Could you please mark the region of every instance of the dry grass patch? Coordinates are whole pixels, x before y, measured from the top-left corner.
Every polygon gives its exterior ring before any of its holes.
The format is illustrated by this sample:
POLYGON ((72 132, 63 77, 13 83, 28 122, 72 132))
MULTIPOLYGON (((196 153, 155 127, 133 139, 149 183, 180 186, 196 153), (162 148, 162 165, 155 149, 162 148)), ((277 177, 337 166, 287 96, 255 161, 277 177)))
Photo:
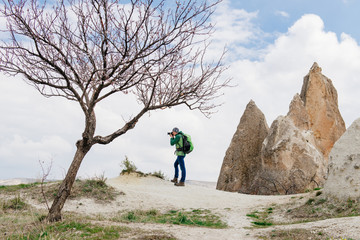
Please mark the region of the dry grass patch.
POLYGON ((349 199, 339 200, 326 197, 318 192, 316 194, 308 198, 304 205, 293 207, 289 206, 283 213, 286 218, 290 220, 291 223, 316 221, 325 219, 346 217, 359 216, 360 214, 360 203, 354 200, 349 199))
POLYGON ((187 225, 199 227, 214 228, 220 229, 228 227, 226 223, 221 220, 220 217, 214 214, 210 210, 200 209, 196 209, 188 211, 182 210, 172 210, 162 213, 155 209, 146 211, 138 210, 125 212, 121 212, 116 216, 111 219, 111 221, 118 222, 124 222, 147 223, 174 224, 175 225, 187 225))
MULTIPOLYGON (((74 183, 69 199, 77 199, 86 198, 93 199, 98 202, 107 202, 115 200, 116 196, 120 195, 125 193, 116 191, 113 187, 106 185, 106 178, 98 178, 96 177, 92 179, 82 180, 77 179, 74 183)), ((49 201, 52 201, 56 195, 61 183, 60 181, 56 182, 51 182, 42 184, 40 183, 23 184, 10 186, 0 186, 0 194, 7 196, 11 196, 16 195, 31 199, 36 200, 40 203, 45 203, 44 194, 48 202, 49 201)))
POLYGON ((104 240, 131 239, 158 239, 171 240, 176 238, 170 234, 160 231, 152 231, 133 228, 126 226, 121 226, 115 222, 104 222, 98 221, 95 223, 88 217, 78 214, 65 212, 63 215, 63 221, 54 223, 50 223, 42 221, 48 212, 33 209, 30 207, 25 208, 27 209, 15 210, 9 208, 1 211, 0 218, 0 239, 14 240, 21 239, 36 240, 41 239, 45 240, 70 239, 80 240, 81 239, 100 239, 104 240))
MULTIPOLYGON (((263 227, 288 225, 300 223, 311 222, 332 218, 337 218, 359 216, 360 214, 360 203, 350 199, 340 201, 338 200, 329 198, 323 195, 321 190, 315 190, 305 197, 303 196, 294 196, 292 202, 284 205, 276 205, 251 212, 246 215, 254 220, 252 222, 254 227, 263 227)), ((320 229, 303 229, 298 228, 294 229, 280 230, 278 229, 270 230, 261 236, 257 236, 261 239, 267 239, 284 240, 289 239, 294 240, 311 239, 327 240, 329 239, 334 239, 320 229)), ((347 240, 351 240, 348 237, 347 240)))
POLYGON ((328 240, 333 239, 330 236, 320 231, 311 231, 304 229, 291 229, 289 230, 273 230, 266 235, 261 236, 257 236, 260 238, 258 239, 269 240, 302 240, 306 239, 323 240, 328 240))

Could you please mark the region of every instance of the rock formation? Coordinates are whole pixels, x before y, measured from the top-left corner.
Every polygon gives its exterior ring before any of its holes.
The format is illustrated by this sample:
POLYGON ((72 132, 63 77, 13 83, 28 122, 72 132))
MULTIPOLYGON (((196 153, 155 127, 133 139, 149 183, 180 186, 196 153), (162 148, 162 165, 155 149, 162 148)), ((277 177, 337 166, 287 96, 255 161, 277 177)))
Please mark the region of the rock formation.
POLYGON ((217 184, 216 188, 220 190, 249 192, 249 188, 261 165, 261 159, 260 154, 263 140, 268 135, 268 126, 264 114, 259 110, 254 101, 250 101, 246 107, 236 131, 233 137, 230 145, 226 152, 217 184))
MULTIPOLYGON (((337 93, 330 79, 321 74, 321 69, 315 62, 308 73, 304 78, 301 94, 296 94, 289 107, 288 115, 278 117, 271 126, 270 130, 261 129, 257 130, 253 128, 258 122, 241 120, 239 125, 224 159, 217 185, 217 189, 229 191, 237 191, 245 193, 262 194, 284 194, 297 193, 323 185, 325 181, 329 153, 334 144, 345 131, 345 125, 338 108, 337 93), (249 135, 257 135, 249 141, 249 135)), ((262 112, 256 108, 256 112, 262 112)))
POLYGON ((352 124, 335 144, 332 149, 329 156, 328 178, 324 186, 324 194, 340 200, 347 201, 349 198, 358 201, 360 200, 360 118, 351 123, 352 124))
POLYGON ((291 102, 289 107, 289 111, 287 115, 292 121, 296 127, 302 130, 308 130, 310 125, 310 120, 305 107, 304 103, 301 98, 299 94, 296 94, 291 102))
POLYGON ((307 189, 312 189, 324 183, 325 174, 325 163, 323 155, 318 149, 314 147, 315 141, 314 137, 311 131, 298 129, 289 116, 279 116, 273 123, 270 129, 269 134, 264 140, 261 152, 262 166, 256 178, 253 182, 251 189, 258 194, 291 194, 305 191, 307 189))
POLYGON ((320 68, 317 63, 314 63, 307 76, 305 76, 300 96, 304 103, 309 119, 310 128, 314 133, 316 140, 316 145, 324 155, 326 160, 334 144, 345 131, 345 124, 338 108, 338 97, 337 92, 332 83, 332 81, 322 74, 320 68))

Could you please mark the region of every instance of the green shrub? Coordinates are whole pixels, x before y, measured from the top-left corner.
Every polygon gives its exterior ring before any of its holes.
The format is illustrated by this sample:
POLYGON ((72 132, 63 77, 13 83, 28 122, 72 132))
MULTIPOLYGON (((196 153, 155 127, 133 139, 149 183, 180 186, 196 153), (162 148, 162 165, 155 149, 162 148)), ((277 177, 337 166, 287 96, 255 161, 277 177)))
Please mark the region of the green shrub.
POLYGON ((259 216, 255 214, 257 213, 255 211, 254 213, 246 214, 246 216, 253 218, 259 219, 259 216))
POLYGON ((156 171, 151 174, 151 176, 154 176, 164 180, 165 178, 164 172, 163 174, 161 171, 161 170, 157 171, 156 171))
POLYGON ((80 197, 89 197, 99 201, 105 201, 114 200, 115 198, 119 193, 115 189, 111 187, 106 184, 106 179, 104 178, 93 178, 95 179, 91 179, 76 181, 73 188, 72 192, 70 196, 71 198, 80 197))
POLYGON ((136 172, 137 170, 137 168, 134 163, 129 160, 127 156, 125 156, 125 161, 124 159, 121 165, 121 167, 124 169, 121 171, 121 175, 122 174, 128 173, 127 174, 136 172))
POLYGON ((5 210, 9 209, 16 210, 23 210, 27 208, 27 204, 19 197, 21 196, 18 196, 14 198, 4 202, 2 205, 2 209, 5 210))
POLYGON ((251 223, 255 224, 253 225, 262 226, 272 226, 273 224, 273 223, 265 221, 256 221, 251 223))
POLYGON ((318 205, 325 203, 327 200, 325 199, 319 199, 318 202, 317 200, 315 204, 318 205))
POLYGON ((316 199, 311 198, 307 200, 309 201, 306 202, 307 205, 311 205, 315 200, 316 199))
POLYGON ((317 193, 316 191, 316 196, 320 196, 322 193, 322 191, 318 191, 317 193))

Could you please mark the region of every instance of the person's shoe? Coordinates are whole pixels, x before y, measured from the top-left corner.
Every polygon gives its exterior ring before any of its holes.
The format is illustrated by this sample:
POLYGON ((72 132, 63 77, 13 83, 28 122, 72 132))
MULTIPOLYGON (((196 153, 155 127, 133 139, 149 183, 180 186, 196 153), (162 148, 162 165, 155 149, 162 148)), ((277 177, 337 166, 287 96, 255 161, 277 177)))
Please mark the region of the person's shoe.
POLYGON ((185 186, 185 183, 180 181, 179 183, 175 183, 175 186, 185 186))
POLYGON ((177 182, 178 184, 178 178, 175 178, 170 181, 176 184, 177 182))

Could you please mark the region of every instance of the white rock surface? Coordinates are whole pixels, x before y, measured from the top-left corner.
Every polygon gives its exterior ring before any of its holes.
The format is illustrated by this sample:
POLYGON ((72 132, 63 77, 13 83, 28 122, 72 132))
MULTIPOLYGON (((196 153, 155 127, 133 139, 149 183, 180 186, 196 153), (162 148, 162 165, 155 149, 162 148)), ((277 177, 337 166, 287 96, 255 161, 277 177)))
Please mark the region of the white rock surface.
POLYGON ((292 194, 305 191, 307 189, 312 189, 323 185, 326 169, 324 159, 322 154, 315 146, 315 141, 312 132, 308 130, 302 130, 296 127, 290 117, 286 116, 280 116, 273 122, 268 135, 264 140, 261 153, 262 165, 262 169, 253 183, 253 190, 257 190, 257 194, 265 195, 274 194, 292 194))
POLYGON ((328 178, 324 186, 324 193, 340 200, 355 199, 360 200, 360 118, 351 123, 352 124, 335 144, 330 153, 328 171, 328 178))

